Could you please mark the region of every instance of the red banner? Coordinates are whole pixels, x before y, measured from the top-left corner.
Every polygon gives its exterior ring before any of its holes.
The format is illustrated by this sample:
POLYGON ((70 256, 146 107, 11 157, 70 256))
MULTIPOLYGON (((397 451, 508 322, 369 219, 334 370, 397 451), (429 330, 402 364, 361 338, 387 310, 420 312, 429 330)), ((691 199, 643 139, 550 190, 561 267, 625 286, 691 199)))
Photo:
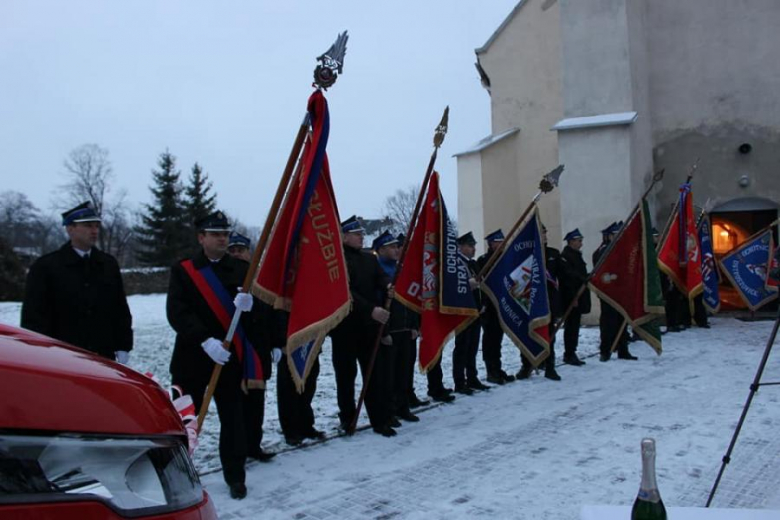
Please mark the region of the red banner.
POLYGON ((444 310, 440 307, 439 298, 442 288, 442 235, 447 229, 447 223, 443 218, 443 204, 438 182, 438 173, 433 172, 428 186, 426 199, 413 231, 403 264, 395 285, 396 298, 405 305, 421 314, 419 361, 421 369, 426 372, 440 359, 442 350, 447 341, 474 320, 477 312, 456 308, 444 310))
POLYGON ((670 227, 659 249, 658 260, 658 268, 665 272, 681 293, 689 299, 693 298, 703 291, 701 263, 701 250, 694 217, 692 196, 690 184, 682 184, 680 189, 681 197, 673 213, 670 227))
POLYGON ((278 308, 289 310, 286 351, 290 369, 299 391, 303 390, 305 380, 316 358, 326 334, 349 313, 351 302, 338 213, 331 183, 328 161, 325 152, 329 128, 327 102, 318 90, 310 97, 309 106, 313 132, 304 149, 299 166, 273 230, 252 291, 260 298, 278 308))
POLYGON ((647 203, 643 199, 641 207, 636 210, 609 251, 608 256, 602 259, 597 269, 592 275, 589 285, 594 292, 620 312, 628 321, 634 330, 660 354, 661 350, 660 332, 655 325, 652 329, 642 326, 652 322, 665 312, 658 271, 654 264, 655 256, 647 203))

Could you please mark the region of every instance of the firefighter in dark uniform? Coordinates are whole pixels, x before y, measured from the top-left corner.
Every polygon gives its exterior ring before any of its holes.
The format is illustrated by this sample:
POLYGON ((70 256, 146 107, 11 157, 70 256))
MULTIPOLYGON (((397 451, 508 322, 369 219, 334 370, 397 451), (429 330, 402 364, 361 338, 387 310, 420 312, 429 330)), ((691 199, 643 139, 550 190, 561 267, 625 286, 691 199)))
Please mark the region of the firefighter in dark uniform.
POLYGON ((43 256, 33 263, 27 276, 24 298, 21 314, 21 327, 47 335, 85 349, 106 358, 127 364, 133 343, 132 320, 125 294, 118 264, 114 257, 94 247, 99 237, 101 219, 88 202, 62 213, 62 222, 70 240, 58 250, 43 256))
MULTIPOLYGON (((604 300, 600 298, 601 312, 599 319, 600 339, 600 361, 605 362, 610 360, 613 344, 616 344, 616 348, 619 359, 636 360, 636 356, 631 355, 628 349, 628 335, 624 318, 617 309, 604 300)), ((603 255, 622 227, 620 223, 614 222, 601 231, 602 235, 602 242, 592 255, 593 265, 597 265, 603 255)))
MULTIPOLYGON (((360 364, 361 372, 365 378, 378 329, 388 321, 390 313, 381 306, 390 282, 373 254, 363 252, 364 229, 357 217, 353 216, 341 223, 352 304, 352 309, 345 319, 331 331, 333 365, 336 379, 339 414, 342 429, 347 429, 353 420, 356 411, 355 394, 356 363, 360 364)), ((370 422, 374 432, 387 437, 393 436, 397 433, 390 424, 392 419, 387 377, 386 347, 393 342, 389 334, 382 338, 366 393, 365 402, 370 422)))
MULTIPOLYGON (((409 373, 413 369, 414 363, 415 341, 419 334, 419 315, 396 300, 392 300, 390 311, 390 317, 385 327, 385 331, 390 334, 392 341, 391 345, 382 346, 389 354, 386 358, 391 404, 392 414, 397 418, 410 422, 418 422, 419 418, 411 412, 409 398, 408 382, 413 375, 409 373)), ((394 279, 400 254, 398 238, 387 231, 383 231, 372 243, 372 248, 376 253, 379 264, 390 279, 394 279)))
MULTIPOLYGON (((551 319, 548 330, 550 334, 549 355, 544 362, 545 377, 555 381, 562 380, 555 368, 555 353, 554 346, 555 342, 556 322, 563 312, 561 308, 559 290, 559 278, 561 259, 561 254, 559 250, 548 246, 547 231, 546 227, 542 224, 542 237, 545 250, 546 283, 551 319)), ((531 375, 533 368, 527 357, 521 354, 521 368, 516 376, 518 380, 527 379, 531 375)))
MULTIPOLYGON (((453 352, 453 379, 455 392, 470 395, 475 390, 484 390, 491 388, 479 381, 476 360, 479 347, 481 328, 480 321, 476 320, 455 336, 455 346, 453 352)), ((482 296, 476 277, 478 273, 477 263, 474 259, 476 241, 472 233, 468 232, 457 239, 460 260, 467 266, 470 276, 469 283, 478 309, 482 309, 482 296)))
MULTIPOLYGON (((504 334, 499 321, 498 311, 487 296, 483 293, 482 300, 485 310, 482 314, 482 327, 484 331, 482 343, 483 358, 487 373, 487 381, 496 384, 502 385, 507 382, 511 382, 515 380, 514 376, 508 374, 502 370, 501 355, 501 346, 504 334)), ((488 244, 488 251, 477 259, 477 265, 480 271, 487 263, 497 249, 504 240, 503 230, 499 229, 485 236, 488 244)))
MULTIPOLYGON (((583 237, 578 228, 566 234, 564 239, 567 243, 561 254, 559 285, 560 289, 561 305, 564 313, 569 307, 582 286, 587 283, 588 277, 587 265, 583 258, 581 251, 583 241, 583 237)), ((587 287, 580 296, 567 317, 564 324, 564 351, 563 362, 575 366, 580 366, 585 364, 576 354, 582 315, 589 313, 591 309, 590 293, 587 287)))
POLYGON ((251 243, 250 239, 242 234, 234 231, 229 235, 228 248, 228 253, 235 258, 248 262, 250 262, 252 253, 251 248, 250 250, 251 243))
MULTIPOLYGON (((204 273, 202 280, 210 280, 209 286, 215 287, 212 297, 221 291, 233 300, 234 307, 241 311, 240 326, 260 359, 263 379, 267 380, 271 374, 271 349, 284 346, 284 330, 272 308, 257 301, 250 295, 239 292, 249 267, 248 263, 227 254, 229 223, 224 214, 218 210, 195 224, 201 249, 190 259, 172 265, 166 306, 168 321, 177 334, 170 369, 173 384, 192 397, 195 407, 199 412, 215 363, 223 365, 214 393, 220 424, 219 452, 224 478, 229 487, 231 498, 242 499, 248 494, 245 484, 245 463, 248 456, 265 462, 273 455, 263 452, 260 447, 264 409, 264 381, 248 381, 235 350, 235 338, 230 350, 225 350, 222 345, 227 330, 218 319, 192 272, 204 273)), ((275 352, 277 358, 282 352, 275 352)))

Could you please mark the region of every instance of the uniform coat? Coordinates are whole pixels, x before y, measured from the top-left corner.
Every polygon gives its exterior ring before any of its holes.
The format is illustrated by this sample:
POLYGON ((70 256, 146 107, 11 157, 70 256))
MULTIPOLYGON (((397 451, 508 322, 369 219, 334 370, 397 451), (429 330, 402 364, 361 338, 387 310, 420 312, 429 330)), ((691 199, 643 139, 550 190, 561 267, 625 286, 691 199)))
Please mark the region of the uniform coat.
MULTIPOLYGON (((574 299, 583 284, 587 282, 588 275, 587 266, 581 252, 567 245, 561 253, 559 288, 560 286, 561 306, 565 311, 574 299)), ((564 326, 564 356, 569 357, 575 355, 578 344, 581 316, 590 312, 591 308, 590 294, 589 290, 585 289, 567 317, 564 326)))
POLYGON ((34 262, 27 276, 25 293, 21 316, 21 326, 88 350, 110 359, 115 359, 115 350, 131 351, 133 342, 132 321, 117 261, 114 257, 93 247, 90 252, 88 260, 83 259, 68 242, 58 250, 43 256, 34 262))
MULTIPOLYGON (((352 301, 352 308, 348 316, 331 331, 333 350, 332 360, 336 377, 339 415, 342 425, 349 425, 354 417, 356 409, 354 387, 357 370, 356 361, 360 364, 361 371, 365 378, 379 324, 371 318, 373 309, 382 305, 383 295, 390 281, 373 254, 345 245, 344 249, 352 301)), ((365 401, 371 425, 375 428, 385 428, 390 418, 390 402, 389 381, 387 375, 386 349, 380 346, 368 386, 365 401)))

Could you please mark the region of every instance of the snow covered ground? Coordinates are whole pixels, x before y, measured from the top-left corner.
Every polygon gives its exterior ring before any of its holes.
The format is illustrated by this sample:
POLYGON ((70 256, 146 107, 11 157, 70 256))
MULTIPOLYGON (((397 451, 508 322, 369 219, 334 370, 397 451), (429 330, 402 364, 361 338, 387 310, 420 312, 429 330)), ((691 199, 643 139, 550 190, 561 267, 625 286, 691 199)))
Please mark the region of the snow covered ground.
MULTIPOLYGON (((694 329, 664 336, 664 354, 658 358, 646 344, 632 343, 631 350, 640 360, 599 363, 597 355, 598 329, 582 330, 580 350, 588 363, 585 367, 558 366, 563 382, 552 382, 539 375, 422 411, 420 423, 404 425, 395 438, 387 439, 366 431, 293 450, 286 448, 279 430, 273 380, 266 397, 265 449, 282 452, 269 464, 249 463, 247 481, 250 496, 242 501, 230 500, 219 470, 215 441, 218 429, 215 412, 207 420, 195 461, 223 519, 246 518, 449 518, 577 519, 582 504, 632 504, 640 479, 639 441, 646 435, 656 438, 658 483, 664 502, 672 506, 703 506, 730 441, 771 330, 772 322, 745 322, 726 317, 712 319, 712 329, 694 329)), ((775 434, 780 422, 780 389, 769 385, 756 395, 715 499, 715 507, 780 509, 780 437, 775 434)), ((165 319, 164 294, 129 297, 137 343, 130 364, 141 372, 151 371, 166 385, 173 335, 165 319)), ((337 423, 334 382, 329 345, 325 346, 315 402, 318 427, 335 436, 337 423)), ((776 352, 769 359, 762 382, 780 381, 780 353, 776 352)), ((506 371, 514 374, 520 366, 516 348, 505 342, 503 354, 506 371)), ((19 304, 1 303, 0 322, 18 324, 19 304)), ((444 355, 445 382, 450 385, 451 343, 444 355)), ((425 395, 425 377, 416 377, 417 395, 425 395)))

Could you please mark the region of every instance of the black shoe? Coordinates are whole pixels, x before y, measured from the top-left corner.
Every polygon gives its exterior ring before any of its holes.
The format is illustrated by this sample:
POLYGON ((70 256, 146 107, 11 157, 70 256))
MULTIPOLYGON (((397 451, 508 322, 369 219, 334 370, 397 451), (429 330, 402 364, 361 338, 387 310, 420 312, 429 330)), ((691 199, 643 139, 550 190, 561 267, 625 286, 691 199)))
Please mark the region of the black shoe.
POLYGON ((425 400, 420 400, 416 395, 412 394, 412 395, 409 399, 409 404, 410 408, 417 408, 423 406, 429 405, 431 401, 425 400))
POLYGON ((452 395, 443 391, 432 395, 431 396, 432 400, 438 402, 448 403, 454 401, 455 397, 452 395))
POLYGON ((406 411, 398 412, 397 417, 407 422, 418 422, 420 421, 419 417, 413 414, 408 410, 404 410, 406 411))
POLYGON ((462 385, 456 385, 455 388, 455 392, 459 394, 467 395, 471 395, 474 393, 473 390, 464 384, 460 384, 462 385))
POLYGON ((442 391, 448 394, 452 394, 454 391, 453 389, 445 387, 444 388, 443 386, 442 391))
POLYGON ((247 489, 245 483, 235 483, 233 484, 229 484, 229 493, 231 498, 238 500, 244 499, 247 495, 247 489))
POLYGON ((703 328, 708 329, 712 327, 708 324, 701 324, 703 325, 698 325, 699 328, 703 328))
POLYGON ((312 428, 307 431, 303 433, 303 437, 307 439, 311 439, 318 440, 323 439, 327 436, 325 433, 316 429, 312 427, 312 428))
POLYGON ((683 330, 682 327, 678 326, 667 326, 667 332, 680 332, 683 330))
POLYGON ((491 388, 491 387, 482 383, 482 382, 478 380, 468 381, 467 386, 473 390, 481 391, 482 390, 487 390, 491 388))
POLYGON ((395 417, 393 416, 392 415, 388 421, 388 425, 393 428, 401 427, 401 422, 395 417))
POLYGON ((603 353, 599 355, 599 361, 604 362, 606 362, 610 360, 611 356, 610 354, 603 354, 603 353))
POLYGON ((276 455, 275 453, 264 452, 261 448, 256 448, 258 449, 251 450, 247 453, 247 457, 258 461, 263 463, 271 461, 276 455))
POLYGON ((547 369, 549 370, 545 370, 545 372, 544 377, 548 379, 556 381, 560 381, 561 379, 560 375, 553 369, 547 369))
POLYGON ((564 356, 563 361, 564 363, 569 364, 575 366, 581 366, 586 364, 585 362, 578 358, 576 354, 570 354, 572 355, 564 356))
POLYGON ((637 360, 638 358, 629 353, 620 354, 620 352, 617 357, 619 358, 617 359, 630 360, 637 360))
POLYGON ((374 427, 373 430, 376 433, 381 435, 385 437, 391 437, 397 435, 397 433, 393 428, 388 425, 386 425, 382 427, 374 427))
POLYGON ((303 438, 298 436, 292 435, 285 435, 285 442, 290 446, 298 446, 302 444, 303 440, 303 438))
POLYGON ((500 374, 489 374, 487 377, 487 381, 494 384, 501 385, 505 384, 506 381, 503 378, 500 374))
POLYGON ((517 372, 516 377, 517 380, 521 380, 528 379, 532 375, 533 369, 531 366, 524 366, 522 367, 521 367, 520 371, 517 372))
POLYGON ((511 382, 515 381, 515 376, 511 375, 509 375, 505 372, 502 369, 500 372, 501 377, 503 378, 505 382, 511 382))

